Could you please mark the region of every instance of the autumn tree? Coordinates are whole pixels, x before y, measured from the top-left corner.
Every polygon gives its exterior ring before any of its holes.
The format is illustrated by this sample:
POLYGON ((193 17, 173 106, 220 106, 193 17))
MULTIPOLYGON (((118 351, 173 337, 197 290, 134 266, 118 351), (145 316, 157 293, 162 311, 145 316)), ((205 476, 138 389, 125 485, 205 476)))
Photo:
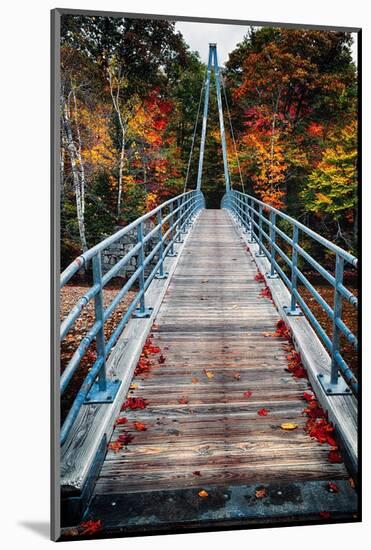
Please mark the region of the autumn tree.
POLYGON ((356 231, 357 193, 357 126, 355 120, 353 122, 329 135, 329 145, 325 148, 321 160, 309 176, 307 185, 302 194, 305 205, 308 210, 316 214, 335 221, 337 225, 337 231, 336 238, 341 239, 348 248, 352 248, 352 242, 343 227, 354 223, 355 233, 356 231))
POLYGON ((251 30, 240 45, 231 53, 226 72, 227 82, 231 92, 233 122, 237 132, 245 179, 252 179, 254 193, 275 206, 294 208, 294 214, 301 214, 297 209, 300 204, 301 192, 306 185, 308 176, 319 161, 331 135, 338 127, 348 123, 355 118, 356 75, 350 52, 351 37, 348 33, 264 28, 251 30))

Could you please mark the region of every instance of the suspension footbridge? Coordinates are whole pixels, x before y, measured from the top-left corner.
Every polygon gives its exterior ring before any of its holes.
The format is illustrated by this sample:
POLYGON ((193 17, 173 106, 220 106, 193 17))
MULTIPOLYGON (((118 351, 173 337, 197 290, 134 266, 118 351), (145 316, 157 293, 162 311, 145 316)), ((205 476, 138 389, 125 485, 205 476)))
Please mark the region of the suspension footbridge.
POLYGON ((106 534, 165 532, 171 527, 183 530, 274 522, 319 521, 323 518, 350 519, 358 512, 355 484, 357 473, 357 381, 342 354, 342 337, 357 350, 357 339, 344 322, 341 305, 346 301, 356 308, 357 299, 344 283, 344 268, 356 269, 357 258, 286 214, 231 186, 227 161, 219 71, 215 45, 211 43, 208 67, 203 88, 205 97, 197 187, 162 204, 77 258, 60 276, 63 287, 83 265, 92 264, 93 284, 61 323, 61 339, 65 338, 90 299, 95 303, 95 321, 61 375, 61 393, 65 393, 92 341, 96 343, 96 358, 80 388, 61 428, 61 452, 62 522, 67 527, 86 520, 102 520, 106 534), (225 173, 226 190, 220 209, 206 209, 201 187, 211 69, 215 72, 225 173), (101 252, 127 234, 135 235, 135 244, 106 274, 101 273, 101 252), (133 257, 137 258, 136 270, 105 309, 103 305, 103 289, 133 257), (302 259, 334 288, 333 304, 327 303, 300 268, 302 259), (108 340, 104 336, 105 324, 129 290, 136 287, 135 296, 108 340), (307 289, 332 321, 332 332, 325 331, 303 297, 300 288, 307 289), (333 270, 324 268, 302 243, 313 242, 333 259, 333 270))

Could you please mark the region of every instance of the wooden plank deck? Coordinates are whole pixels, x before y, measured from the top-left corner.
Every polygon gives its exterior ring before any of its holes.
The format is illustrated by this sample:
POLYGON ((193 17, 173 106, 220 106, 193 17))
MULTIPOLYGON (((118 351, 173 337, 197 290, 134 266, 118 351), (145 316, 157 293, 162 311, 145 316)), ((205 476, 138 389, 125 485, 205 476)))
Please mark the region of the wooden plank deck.
POLYGON ((327 459, 329 447, 309 438, 304 431, 303 402, 302 395, 308 388, 308 381, 295 379, 288 371, 284 339, 266 337, 263 333, 274 332, 279 316, 272 302, 260 295, 262 285, 255 281, 256 269, 228 214, 223 210, 204 210, 200 215, 182 253, 152 329, 154 343, 161 349, 166 361, 160 364, 157 353, 150 375, 134 377, 135 387, 129 396, 147 399, 149 403, 144 410, 125 410, 120 415, 127 418, 127 423, 115 427, 111 441, 115 441, 126 431, 135 437, 128 446, 117 453, 108 451, 95 488, 95 495, 98 499, 106 495, 222 486, 231 485, 318 480, 346 479, 348 475, 343 464, 332 464, 327 459), (284 432, 279 426, 285 421, 297 423, 298 429, 284 432), (145 423, 147 431, 134 431, 134 421, 145 423), (260 408, 268 409, 268 416, 257 415, 260 408), (246 391, 253 392, 250 398, 243 396, 246 391))

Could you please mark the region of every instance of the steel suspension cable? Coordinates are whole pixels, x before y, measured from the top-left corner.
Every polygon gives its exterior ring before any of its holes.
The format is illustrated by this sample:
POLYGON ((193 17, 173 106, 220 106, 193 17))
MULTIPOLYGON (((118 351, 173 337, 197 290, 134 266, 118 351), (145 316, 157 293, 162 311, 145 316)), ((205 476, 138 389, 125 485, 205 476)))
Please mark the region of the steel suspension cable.
POLYGON ((184 193, 186 192, 188 180, 190 169, 193 152, 198 123, 199 116, 201 107, 202 99, 203 92, 205 85, 207 70, 206 68, 204 75, 203 81, 200 93, 200 97, 199 100, 197 113, 196 120, 194 128, 192 141, 190 153, 187 168, 183 192, 184 193))
POLYGON ((235 139, 233 127, 228 103, 223 75, 221 73, 221 79, 222 85, 225 101, 228 118, 230 127, 231 135, 234 147, 235 154, 237 162, 240 179, 243 193, 245 193, 245 188, 242 175, 238 153, 235 139))

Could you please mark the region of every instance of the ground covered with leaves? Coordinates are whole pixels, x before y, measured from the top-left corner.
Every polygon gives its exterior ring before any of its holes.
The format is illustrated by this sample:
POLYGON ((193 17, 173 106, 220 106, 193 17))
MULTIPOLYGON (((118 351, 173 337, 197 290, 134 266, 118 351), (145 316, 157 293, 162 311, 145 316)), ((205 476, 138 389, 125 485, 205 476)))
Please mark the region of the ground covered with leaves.
MULTIPOLYGON (((332 321, 327 314, 308 290, 300 286, 299 292, 327 334, 331 337, 332 333, 332 321)), ((357 377, 358 370, 358 355, 353 346, 342 335, 341 340, 341 352, 344 359, 357 377)), ((357 309, 344 300, 343 303, 343 309, 342 320, 353 333, 357 336, 358 324, 357 309)), ((325 301, 333 308, 334 290, 330 285, 321 285, 315 284, 315 288, 325 301)), ((356 286, 347 284, 347 288, 356 296, 358 294, 356 286)))
MULTIPOLYGON (((80 342, 94 323, 94 300, 91 300, 83 309, 80 315, 77 319, 61 345, 61 372, 63 372, 80 342)), ((61 405, 62 409, 62 419, 65 417, 87 373, 93 364, 96 358, 95 342, 93 341, 81 362, 66 391, 63 396, 61 405)), ((81 284, 75 285, 66 285, 61 291, 60 299, 61 301, 61 320, 63 320, 81 297, 87 292, 89 286, 81 284)), ((110 337, 125 313, 136 293, 135 291, 129 291, 117 307, 105 324, 105 337, 107 342, 110 337)), ((114 298, 122 285, 122 282, 113 282, 104 289, 103 294, 104 307, 107 307, 114 298)))

